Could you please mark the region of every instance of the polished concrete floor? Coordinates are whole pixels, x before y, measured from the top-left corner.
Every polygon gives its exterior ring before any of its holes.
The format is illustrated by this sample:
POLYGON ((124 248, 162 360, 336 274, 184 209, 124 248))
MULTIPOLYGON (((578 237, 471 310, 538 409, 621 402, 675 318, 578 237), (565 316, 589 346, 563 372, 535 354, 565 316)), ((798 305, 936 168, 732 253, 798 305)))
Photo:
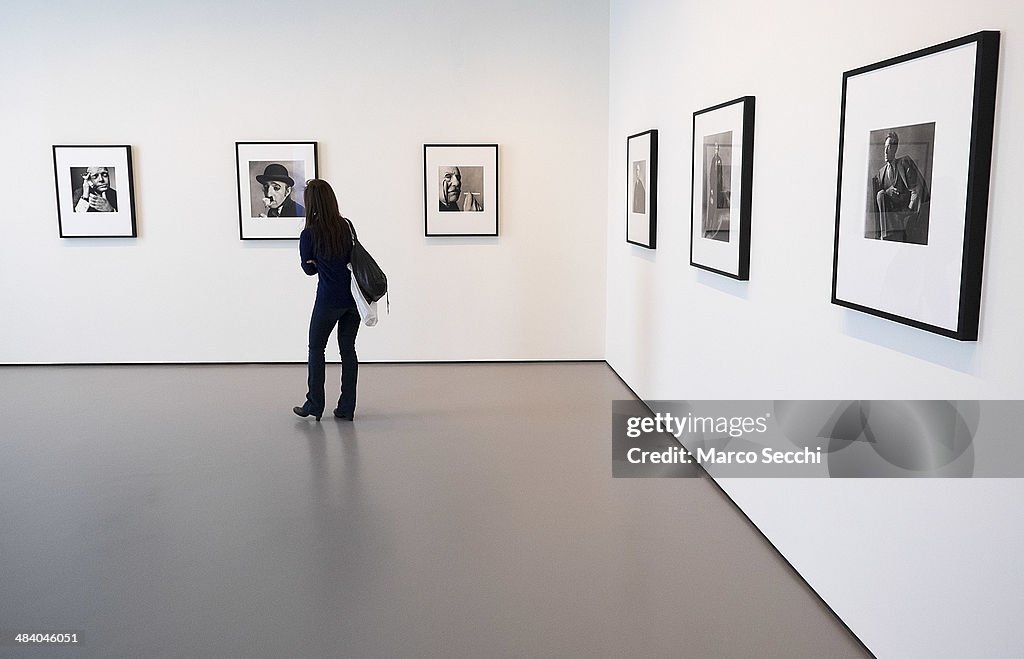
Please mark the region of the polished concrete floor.
POLYGON ((82 641, 78 647, 25 649, 4 641, 1 656, 202 657, 865 657, 855 640, 721 493, 706 479, 612 479, 610 455, 611 400, 632 397, 606 364, 363 365, 356 422, 299 420, 289 410, 303 401, 305 374, 301 366, 2 367, 0 378, 0 631, 77 631, 82 641))

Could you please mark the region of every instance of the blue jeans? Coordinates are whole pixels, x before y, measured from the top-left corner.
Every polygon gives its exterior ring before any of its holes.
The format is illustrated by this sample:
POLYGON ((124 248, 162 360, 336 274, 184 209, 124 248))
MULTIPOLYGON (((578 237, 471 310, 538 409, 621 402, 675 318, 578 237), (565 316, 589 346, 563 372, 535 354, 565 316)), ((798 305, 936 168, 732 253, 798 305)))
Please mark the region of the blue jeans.
POLYGON ((308 376, 308 392, 303 409, 310 414, 321 416, 325 408, 325 350, 330 335, 335 326, 338 325, 338 340, 342 366, 341 393, 337 408, 339 413, 348 416, 353 416, 355 411, 358 362, 355 347, 355 340, 361 321, 357 308, 330 308, 315 304, 311 316, 309 329, 308 376))

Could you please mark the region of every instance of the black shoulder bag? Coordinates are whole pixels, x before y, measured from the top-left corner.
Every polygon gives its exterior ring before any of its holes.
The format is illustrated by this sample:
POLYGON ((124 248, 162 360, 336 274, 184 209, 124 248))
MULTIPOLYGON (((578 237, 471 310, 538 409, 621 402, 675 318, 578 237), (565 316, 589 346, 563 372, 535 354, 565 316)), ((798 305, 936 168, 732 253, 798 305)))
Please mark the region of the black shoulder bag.
POLYGON ((386 276, 374 259, 358 240, 354 227, 349 219, 345 219, 349 226, 352 238, 352 244, 350 258, 353 276, 368 302, 376 302, 387 294, 387 280, 386 276))

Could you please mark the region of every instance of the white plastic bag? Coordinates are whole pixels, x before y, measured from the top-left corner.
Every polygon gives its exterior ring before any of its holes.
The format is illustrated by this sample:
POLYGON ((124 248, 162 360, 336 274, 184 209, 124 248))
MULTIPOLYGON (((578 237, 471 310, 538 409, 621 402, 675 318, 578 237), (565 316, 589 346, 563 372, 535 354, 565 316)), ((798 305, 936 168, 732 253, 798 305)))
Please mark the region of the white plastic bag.
MULTIPOLYGON (((377 302, 367 302, 367 301, 358 285, 355 277, 351 275, 351 291, 363 324, 369 327, 376 325, 378 320, 377 311, 377 302)), ((352 268, 351 263, 348 267, 351 273, 352 268)))

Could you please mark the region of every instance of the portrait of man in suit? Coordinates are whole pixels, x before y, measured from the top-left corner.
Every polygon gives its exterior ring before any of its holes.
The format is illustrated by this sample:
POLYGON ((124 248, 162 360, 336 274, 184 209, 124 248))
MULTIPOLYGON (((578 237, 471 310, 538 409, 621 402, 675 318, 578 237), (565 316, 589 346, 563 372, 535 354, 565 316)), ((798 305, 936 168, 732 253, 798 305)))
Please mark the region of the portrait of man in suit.
POLYGON ((732 178, 732 131, 705 136, 703 141, 705 166, 703 175, 702 238, 725 242, 729 242, 731 235, 730 229, 732 178))
POLYGON ((646 214, 646 161, 635 161, 633 171, 633 183, 632 194, 633 198, 632 207, 632 212, 642 214, 646 214))
POLYGON ((887 241, 927 245, 928 235, 930 191, 927 178, 930 171, 930 156, 934 133, 934 123, 886 131, 882 149, 882 163, 873 172, 869 194, 869 211, 874 211, 874 217, 869 216, 866 237, 887 241), (921 164, 905 151, 901 156, 900 133, 921 133, 915 143, 919 156, 928 161, 921 164))

